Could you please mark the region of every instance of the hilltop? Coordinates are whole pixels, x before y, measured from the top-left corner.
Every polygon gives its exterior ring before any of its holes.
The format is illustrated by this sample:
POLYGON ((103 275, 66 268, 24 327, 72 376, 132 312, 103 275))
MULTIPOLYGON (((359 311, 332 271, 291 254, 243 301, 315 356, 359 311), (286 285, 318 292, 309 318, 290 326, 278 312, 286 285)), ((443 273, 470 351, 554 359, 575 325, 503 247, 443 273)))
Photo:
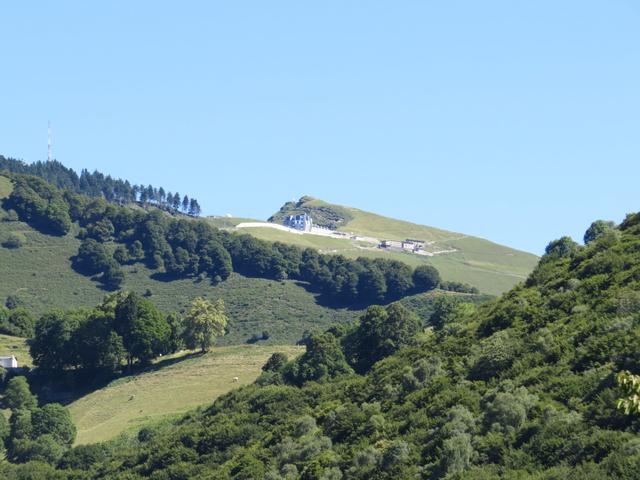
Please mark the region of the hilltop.
POLYGON ((507 247, 476 237, 386 217, 355 208, 331 204, 311 197, 303 197, 297 202, 287 202, 266 222, 223 218, 209 219, 212 223, 222 228, 239 230, 265 240, 283 242, 306 247, 316 248, 323 252, 344 255, 350 258, 362 257, 396 259, 414 267, 426 264, 436 267, 444 280, 469 284, 481 292, 496 295, 504 292, 526 278, 536 264, 538 257, 532 254, 507 247), (313 219, 313 223, 330 231, 317 230, 315 235, 299 233, 292 229, 268 228, 272 225, 282 225, 286 216, 306 213, 313 219), (403 241, 407 239, 424 240, 425 246, 421 255, 395 249, 378 249, 379 243, 385 240, 403 241))

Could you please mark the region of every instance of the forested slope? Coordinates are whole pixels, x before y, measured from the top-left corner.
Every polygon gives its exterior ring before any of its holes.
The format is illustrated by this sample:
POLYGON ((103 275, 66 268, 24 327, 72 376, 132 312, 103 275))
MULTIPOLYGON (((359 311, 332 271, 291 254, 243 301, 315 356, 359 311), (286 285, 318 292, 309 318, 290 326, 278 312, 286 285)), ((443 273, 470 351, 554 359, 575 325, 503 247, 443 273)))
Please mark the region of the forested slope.
POLYGON ((148 211, 121 205, 59 189, 39 178, 20 174, 0 175, 0 263, 0 302, 24 307, 36 317, 53 308, 90 307, 99 302, 109 290, 124 289, 148 297, 165 312, 182 311, 195 296, 224 299, 231 318, 229 333, 222 341, 231 344, 268 336, 268 343, 295 343, 306 330, 326 327, 332 323, 352 321, 370 301, 390 301, 401 297, 428 306, 432 296, 421 293, 438 285, 437 272, 425 270, 431 277, 415 283, 415 270, 399 261, 347 259, 338 255, 319 255, 315 249, 302 249, 281 243, 260 241, 247 235, 229 234, 209 225, 203 220, 170 215, 153 207, 148 211))
MULTIPOLYGON (((172 425, 150 430, 129 443, 72 451, 63 458, 56 473, 62 478, 159 479, 179 478, 362 479, 446 478, 457 479, 637 479, 640 468, 639 416, 619 410, 616 402, 627 393, 616 384, 615 374, 621 371, 640 372, 640 214, 633 214, 614 230, 603 222, 593 225, 586 234, 584 248, 566 237, 548 244, 545 255, 527 281, 493 302, 477 308, 446 299, 440 300, 429 322, 433 328, 422 334, 419 320, 402 306, 370 307, 353 328, 337 327, 310 337, 305 355, 287 363, 281 356, 271 357, 257 383, 221 397, 209 409, 189 415, 172 425)), ((11 478, 30 470, 47 466, 6 467, 5 474, 11 478)))

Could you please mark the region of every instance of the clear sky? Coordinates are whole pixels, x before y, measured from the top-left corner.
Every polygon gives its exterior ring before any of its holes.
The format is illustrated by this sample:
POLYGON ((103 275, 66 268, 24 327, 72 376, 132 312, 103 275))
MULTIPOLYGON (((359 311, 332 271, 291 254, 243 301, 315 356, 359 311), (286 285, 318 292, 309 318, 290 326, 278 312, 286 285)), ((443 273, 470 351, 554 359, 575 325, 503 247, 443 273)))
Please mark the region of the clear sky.
POLYGON ((256 1, 215 1, 4 2, 0 9, 0 154, 30 161, 46 159, 46 121, 53 122, 53 157, 76 169, 96 169, 138 183, 149 183, 198 197, 205 213, 266 218, 284 202, 305 194, 383 214, 482 237, 540 254, 549 240, 568 234, 579 240, 592 219, 621 220, 626 213, 640 209, 640 5, 635 0, 567 1, 256 1))

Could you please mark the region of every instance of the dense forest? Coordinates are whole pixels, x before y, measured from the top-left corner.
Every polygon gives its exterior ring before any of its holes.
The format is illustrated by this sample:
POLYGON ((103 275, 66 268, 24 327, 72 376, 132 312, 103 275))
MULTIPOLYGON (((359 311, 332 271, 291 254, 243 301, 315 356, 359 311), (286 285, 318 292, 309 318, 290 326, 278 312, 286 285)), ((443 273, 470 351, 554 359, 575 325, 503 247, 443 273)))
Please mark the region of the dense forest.
MULTIPOLYGON (((118 289, 124 280, 122 265, 143 262, 165 279, 190 277, 220 282, 225 281, 234 270, 244 275, 278 280, 289 279, 300 280, 332 301, 350 305, 392 301, 413 293, 431 290, 440 284, 439 272, 431 266, 421 266, 413 270, 406 264, 394 260, 360 258, 352 260, 340 255, 323 255, 312 249, 304 249, 278 242, 273 243, 262 241, 248 235, 240 235, 219 230, 203 220, 172 216, 159 209, 135 209, 57 188, 36 176, 10 174, 15 188, 3 204, 12 218, 16 217, 51 235, 67 235, 75 221, 80 225, 79 237, 83 240, 72 263, 78 272, 95 277, 108 290, 118 289)), ((453 283, 444 285, 455 291, 465 287, 453 283)))
POLYGON ((312 335, 306 341, 306 353, 292 361, 281 354, 272 355, 255 384, 230 392, 208 407, 170 423, 142 429, 136 437, 68 450, 57 462, 2 466, 6 478, 213 479, 424 479, 637 480, 640 467, 640 405, 637 401, 640 365, 640 214, 631 214, 617 228, 606 222, 595 222, 586 233, 584 247, 565 237, 550 243, 538 266, 526 281, 495 301, 476 307, 449 296, 441 297, 426 324, 401 305, 371 306, 353 326, 340 325, 312 335))
POLYGON ((101 198, 109 202, 122 205, 137 202, 143 205, 150 204, 169 211, 185 213, 194 216, 200 216, 201 208, 197 199, 187 195, 182 196, 177 192, 173 193, 161 187, 155 187, 151 185, 135 185, 126 180, 116 179, 97 171, 92 173, 84 168, 79 175, 73 170, 54 160, 53 161, 28 163, 0 155, 0 171, 5 170, 9 172, 37 176, 58 188, 93 197, 101 198))

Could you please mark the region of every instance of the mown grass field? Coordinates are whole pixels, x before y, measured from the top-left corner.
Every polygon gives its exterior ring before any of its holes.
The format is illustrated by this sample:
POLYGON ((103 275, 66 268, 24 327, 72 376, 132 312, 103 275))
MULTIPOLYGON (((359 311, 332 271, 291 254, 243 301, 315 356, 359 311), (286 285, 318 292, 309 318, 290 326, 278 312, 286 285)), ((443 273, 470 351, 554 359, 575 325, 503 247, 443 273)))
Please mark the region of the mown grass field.
POLYGON ((270 355, 275 352, 284 352, 291 358, 301 353, 304 349, 293 346, 269 346, 242 345, 215 348, 207 354, 191 356, 183 353, 161 359, 159 363, 171 363, 166 366, 128 377, 117 379, 106 386, 75 401, 68 406, 78 431, 76 444, 93 443, 110 439, 126 431, 139 428, 146 423, 157 421, 163 417, 180 414, 202 405, 208 405, 217 397, 233 389, 253 382, 270 355), (239 378, 238 384, 233 381, 234 376, 239 378))
POLYGON ((17 358, 19 366, 32 366, 32 361, 26 339, 18 337, 16 337, 0 334, 0 356, 8 356, 13 355, 17 358))

